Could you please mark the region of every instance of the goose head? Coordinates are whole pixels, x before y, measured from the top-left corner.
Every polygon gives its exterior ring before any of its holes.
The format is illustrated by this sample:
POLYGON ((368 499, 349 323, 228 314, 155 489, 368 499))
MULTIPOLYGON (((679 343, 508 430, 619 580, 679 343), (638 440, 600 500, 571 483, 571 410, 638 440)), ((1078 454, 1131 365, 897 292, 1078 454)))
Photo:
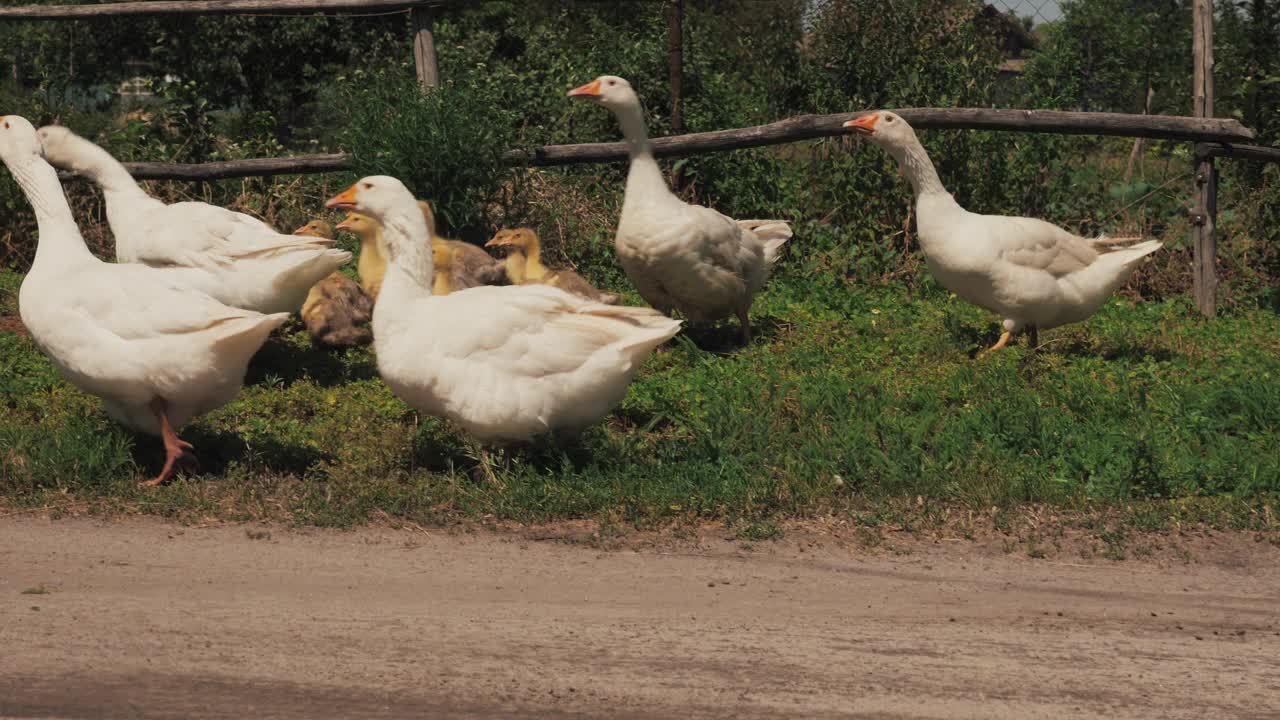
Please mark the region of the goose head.
MULTIPOLYGON (((413 195, 401 181, 389 176, 369 176, 360 179, 345 191, 327 201, 326 207, 332 209, 344 209, 364 215, 385 228, 392 222, 409 234, 415 235, 425 227, 425 237, 411 237, 407 239, 425 242, 431 235, 431 227, 422 214, 413 195)), ((389 234, 384 232, 384 238, 393 254, 396 249, 389 234)), ((399 238, 403 242, 407 238, 399 238)))
POLYGON ((51 163, 64 167, 70 165, 75 158, 74 140, 78 138, 69 128, 59 125, 48 125, 40 128, 37 133, 39 141, 46 157, 51 163))
POLYGON ((640 103, 638 96, 628 81, 621 77, 610 75, 602 75, 589 83, 570 90, 568 94, 569 98, 578 98, 590 101, 614 111, 629 107, 639 107, 640 103))
POLYGON ((865 114, 855 119, 845 122, 843 126, 887 149, 900 151, 906 149, 916 138, 914 131, 908 123, 898 115, 890 111, 882 110, 865 114))
POLYGON ((433 262, 434 268, 437 273, 450 271, 452 267, 454 252, 452 248, 444 243, 433 243, 433 262))
POLYGON ((15 115, 0 116, 0 156, 6 164, 11 165, 16 162, 22 165, 32 159, 42 157, 43 151, 34 126, 23 117, 15 115))
POLYGON ((513 247, 523 250, 527 250, 538 241, 536 234, 533 230, 525 228, 500 230, 493 238, 486 243, 485 247, 513 247))
POLYGON ((362 237, 371 236, 378 228, 377 223, 367 216, 354 212, 350 212, 334 229, 347 231, 362 237))
POLYGON ((333 239, 333 228, 328 222, 321 220, 313 220, 293 231, 294 235, 333 239))

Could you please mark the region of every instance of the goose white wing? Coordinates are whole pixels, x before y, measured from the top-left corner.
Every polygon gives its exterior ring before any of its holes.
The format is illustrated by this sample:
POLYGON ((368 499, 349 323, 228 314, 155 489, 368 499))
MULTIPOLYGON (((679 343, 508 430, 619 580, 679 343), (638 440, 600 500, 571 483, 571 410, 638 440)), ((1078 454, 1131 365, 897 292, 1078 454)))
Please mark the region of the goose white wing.
POLYGON ((113 417, 132 427, 158 432, 145 404, 158 393, 171 402, 171 420, 180 426, 191 416, 231 400, 242 381, 244 365, 268 333, 286 318, 284 314, 269 316, 226 306, 201 292, 184 287, 174 276, 186 271, 160 269, 134 264, 103 264, 67 276, 27 277, 20 293, 20 312, 40 347, 71 382, 83 390, 104 398, 113 417))
POLYGON ((1056 279, 1086 269, 1098 258, 1098 250, 1087 240, 1074 235, 1052 224, 1032 218, 984 216, 985 223, 1002 259, 1024 269, 1044 272, 1056 279))
POLYGON ((280 234, 261 221, 245 214, 198 202, 183 202, 153 209, 139 219, 135 254, 138 261, 157 266, 184 266, 205 267, 228 266, 240 260, 267 259, 299 249, 314 250, 332 246, 332 241, 320 238, 280 234))
POLYGON ((744 267, 742 253, 744 242, 748 237, 737 222, 725 215, 707 207, 689 205, 688 217, 690 222, 691 238, 691 246, 696 248, 702 260, 713 267, 739 275, 744 267))
POLYGON ((256 317, 259 313, 226 306, 204 293, 184 285, 180 277, 162 269, 130 264, 116 264, 99 267, 88 282, 65 288, 60 296, 61 304, 68 310, 82 314, 97 328, 110 333, 123 340, 137 340, 186 335, 210 329, 226 321, 256 317))
POLYGON ((594 354, 611 344, 625 343, 631 335, 648 335, 654 327, 672 325, 672 321, 649 309, 613 306, 587 300, 550 286, 527 285, 503 287, 478 287, 432 299, 428 318, 424 317, 420 327, 424 337, 433 347, 433 355, 465 362, 474 369, 482 367, 489 371, 514 377, 541 378, 572 372, 587 364, 594 354))

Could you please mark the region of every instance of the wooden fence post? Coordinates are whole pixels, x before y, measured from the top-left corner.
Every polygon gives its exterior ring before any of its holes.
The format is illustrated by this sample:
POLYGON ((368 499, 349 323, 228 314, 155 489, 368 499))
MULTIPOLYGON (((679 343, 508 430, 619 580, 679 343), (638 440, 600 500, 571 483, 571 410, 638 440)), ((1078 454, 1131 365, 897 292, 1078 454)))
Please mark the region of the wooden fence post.
POLYGON ((668 0, 666 7, 668 30, 668 67, 670 94, 671 125, 673 134, 680 134, 684 132, 683 115, 683 40, 683 0, 668 0))
POLYGON ((437 60, 432 31, 433 9, 428 7, 416 7, 411 10, 411 15, 414 32, 414 53, 417 76, 421 86, 424 90, 439 86, 439 78, 437 60))
MULTIPOLYGON (((668 38, 667 47, 670 111, 670 118, 672 133, 677 135, 685 133, 683 118, 683 0, 667 0, 664 10, 666 15, 668 38)), ((671 171, 671 184, 678 194, 684 189, 685 183, 681 169, 678 165, 671 171)))
MULTIPOLYGON (((1197 151, 1194 158, 1195 165, 1194 184, 1195 207, 1192 213, 1193 267, 1193 288, 1197 307, 1205 316, 1212 317, 1216 311, 1216 291, 1218 282, 1216 272, 1216 170, 1213 157, 1197 151)), ((1212 0, 1195 0, 1193 12, 1193 47, 1194 63, 1193 86, 1193 116, 1206 118, 1213 117, 1214 88, 1213 77, 1213 11, 1212 0)))

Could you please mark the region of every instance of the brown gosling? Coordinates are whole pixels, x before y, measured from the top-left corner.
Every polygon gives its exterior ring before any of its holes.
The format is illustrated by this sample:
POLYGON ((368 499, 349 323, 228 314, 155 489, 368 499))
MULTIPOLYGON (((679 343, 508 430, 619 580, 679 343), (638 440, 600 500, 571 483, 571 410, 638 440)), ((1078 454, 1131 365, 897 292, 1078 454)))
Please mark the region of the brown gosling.
MULTIPOLYGON (((314 285, 309 292, 300 312, 305 326, 315 345, 330 347, 348 347, 367 344, 373 339, 371 325, 373 302, 357 283, 341 272, 334 272, 314 285)), ((313 220, 294 231, 295 235, 333 239, 333 229, 327 221, 313 220)))

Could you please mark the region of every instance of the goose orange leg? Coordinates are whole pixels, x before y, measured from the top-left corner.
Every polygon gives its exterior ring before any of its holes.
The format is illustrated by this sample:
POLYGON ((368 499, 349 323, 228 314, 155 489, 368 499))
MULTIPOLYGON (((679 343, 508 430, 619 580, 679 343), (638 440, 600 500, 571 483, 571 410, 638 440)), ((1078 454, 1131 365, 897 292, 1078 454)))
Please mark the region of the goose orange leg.
POLYGON ((976 358, 980 359, 988 354, 1004 347, 1009 343, 1012 338, 1012 333, 1013 332, 1006 330, 1000 337, 996 344, 990 348, 978 354, 976 358))
POLYGON ((159 475, 140 484, 145 487, 156 487, 169 482, 180 468, 188 472, 194 472, 198 465, 194 454, 192 445, 178 438, 167 416, 167 405, 163 399, 157 396, 150 402, 149 407, 160 423, 162 441, 166 451, 166 461, 159 475))

